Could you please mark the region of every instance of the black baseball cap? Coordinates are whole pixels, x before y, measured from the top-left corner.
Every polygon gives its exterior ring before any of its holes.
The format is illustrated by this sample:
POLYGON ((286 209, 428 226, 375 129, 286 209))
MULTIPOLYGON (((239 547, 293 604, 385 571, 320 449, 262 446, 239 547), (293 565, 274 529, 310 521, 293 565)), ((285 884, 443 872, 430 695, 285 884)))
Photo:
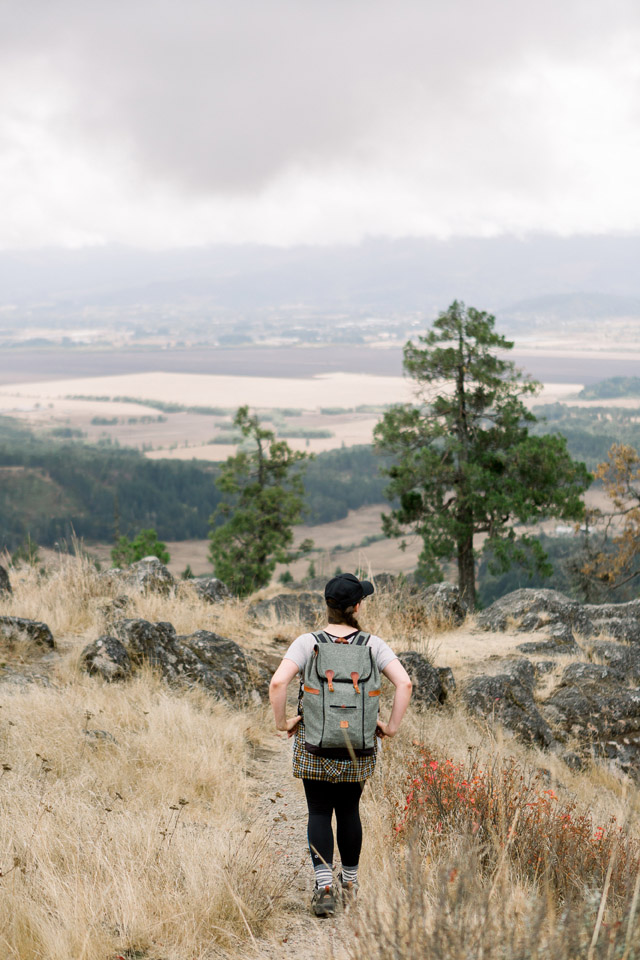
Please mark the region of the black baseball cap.
POLYGON ((365 580, 361 581, 354 575, 350 573, 342 573, 332 578, 325 586, 325 599, 329 604, 342 609, 353 606, 366 597, 374 593, 374 588, 371 582, 365 580))

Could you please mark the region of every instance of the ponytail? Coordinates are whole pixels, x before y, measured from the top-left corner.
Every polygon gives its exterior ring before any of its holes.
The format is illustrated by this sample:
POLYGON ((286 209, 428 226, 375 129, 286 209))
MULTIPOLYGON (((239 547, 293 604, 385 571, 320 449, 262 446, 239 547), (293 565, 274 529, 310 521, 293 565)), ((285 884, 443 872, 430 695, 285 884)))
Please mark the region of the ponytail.
POLYGON ((358 630, 362 629, 354 615, 354 605, 342 609, 327 602, 327 619, 329 624, 346 625, 358 630))

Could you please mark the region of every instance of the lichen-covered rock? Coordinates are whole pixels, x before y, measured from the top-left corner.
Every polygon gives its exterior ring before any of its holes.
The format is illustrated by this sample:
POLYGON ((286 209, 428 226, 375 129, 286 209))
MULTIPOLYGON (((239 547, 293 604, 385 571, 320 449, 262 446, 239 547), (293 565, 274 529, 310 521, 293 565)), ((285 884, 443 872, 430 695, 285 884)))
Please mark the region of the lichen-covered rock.
POLYGON ((4 594, 12 595, 12 588, 9 576, 7 570, 0 564, 0 597, 4 594))
POLYGON ((443 625, 458 626, 464 621, 468 613, 468 607, 461 597, 457 586, 446 582, 441 582, 427 587, 420 591, 415 600, 422 605, 426 617, 434 620, 443 625))
POLYGON ((55 649, 55 642, 50 629, 45 623, 12 616, 1 616, 0 621, 0 637, 12 643, 24 643, 28 642, 51 649, 55 649))
POLYGON ((175 590, 176 581, 165 565, 155 556, 149 556, 130 565, 128 572, 128 578, 142 593, 153 592, 167 595, 175 590))
POLYGON ((83 669, 91 675, 97 675, 109 682, 127 680, 132 672, 131 658, 124 645, 118 638, 104 635, 85 647, 82 652, 80 662, 83 669))
POLYGON ((199 578, 192 581, 195 588, 199 596, 204 600, 210 603, 215 604, 219 603, 231 598, 231 592, 225 583, 219 579, 214 577, 207 578, 199 578))
POLYGON ((540 713, 534 701, 531 690, 515 676, 508 674, 499 674, 495 676, 480 675, 465 683, 462 694, 464 703, 470 712, 491 722, 496 720, 523 742, 549 748, 555 745, 555 739, 549 724, 540 713))
POLYGON ((530 632, 543 631, 547 639, 538 641, 529 641, 518 648, 523 653, 545 652, 550 653, 578 653, 575 641, 576 633, 585 638, 606 635, 625 642, 640 644, 640 599, 621 604, 581 604, 554 590, 536 589, 520 589, 500 598, 488 608, 477 615, 476 623, 483 630, 498 632, 530 632))
POLYGON ((412 699, 414 703, 428 706, 441 704, 446 700, 448 693, 455 690, 455 681, 449 668, 435 668, 421 653, 414 651, 406 651, 398 653, 398 658, 408 673, 413 685, 412 699))
POLYGON ((252 666, 241 648, 234 642, 209 631, 199 630, 190 635, 178 636, 173 626, 168 622, 153 623, 140 619, 124 619, 115 625, 115 633, 126 649, 134 667, 147 662, 160 669, 164 678, 171 683, 200 683, 213 694, 224 699, 243 702, 248 699, 259 699, 260 692, 264 692, 264 678, 252 666))
POLYGON ((312 627, 318 619, 324 616, 326 609, 326 605, 322 594, 311 592, 280 594, 268 599, 251 604, 248 611, 251 616, 261 621, 291 621, 304 623, 312 627))

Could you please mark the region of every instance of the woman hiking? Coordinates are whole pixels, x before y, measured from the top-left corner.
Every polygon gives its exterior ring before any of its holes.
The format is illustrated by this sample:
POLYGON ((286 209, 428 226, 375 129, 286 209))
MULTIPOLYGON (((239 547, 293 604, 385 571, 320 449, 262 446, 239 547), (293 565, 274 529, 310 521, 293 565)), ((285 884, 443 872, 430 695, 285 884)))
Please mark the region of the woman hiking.
POLYGON ((333 844, 332 813, 336 814, 336 838, 341 861, 341 888, 343 904, 348 906, 358 890, 358 868, 362 839, 359 805, 365 782, 374 772, 378 747, 377 738, 393 737, 397 732, 411 696, 411 680, 396 655, 381 638, 363 632, 357 619, 363 600, 374 592, 373 584, 344 572, 326 583, 327 625, 322 631, 302 634, 293 641, 271 680, 270 697, 277 729, 295 737, 293 755, 293 776, 302 779, 308 807, 308 841, 315 877, 315 886, 311 906, 317 917, 330 917, 335 913, 337 892, 333 882, 333 844), (389 721, 378 719, 379 673, 384 674, 396 688, 389 721), (286 718, 287 687, 298 673, 302 678, 297 716, 286 718), (307 731, 302 715, 307 708, 307 731))

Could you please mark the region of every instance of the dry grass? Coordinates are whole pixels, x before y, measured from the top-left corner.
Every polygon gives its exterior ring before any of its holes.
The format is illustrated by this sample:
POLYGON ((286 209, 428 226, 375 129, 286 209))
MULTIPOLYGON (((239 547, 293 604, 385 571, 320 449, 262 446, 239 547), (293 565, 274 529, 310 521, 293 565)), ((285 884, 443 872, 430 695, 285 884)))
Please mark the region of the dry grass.
MULTIPOLYGON (((214 701, 202 691, 173 691, 149 671, 118 687, 81 675, 76 667, 79 650, 104 629, 103 605, 122 590, 100 578, 87 559, 78 556, 41 576, 31 568, 11 572, 15 595, 2 601, 0 611, 48 622, 63 654, 49 669, 52 685, 0 685, 0 952, 10 960, 105 960, 119 955, 154 960, 203 960, 214 957, 305 957, 307 939, 281 944, 281 932, 296 906, 265 822, 256 815, 256 794, 261 788, 251 768, 253 754, 268 744, 271 725, 263 708, 237 711, 214 701)), ((595 948, 589 954, 602 891, 564 899, 521 869, 497 844, 489 858, 467 830, 395 838, 394 827, 406 802, 411 764, 420 743, 432 754, 465 765, 472 754, 486 770, 514 759, 532 771, 544 769, 544 780, 561 801, 587 811, 597 825, 614 817, 637 837, 638 791, 620 774, 594 762, 585 771, 570 771, 557 756, 524 746, 469 718, 454 697, 444 708, 422 712, 411 709, 397 738, 385 743, 376 774, 365 791, 361 900, 351 937, 345 928, 339 939, 353 960, 407 960, 428 955, 440 960, 526 960, 551 956, 560 960, 634 957, 638 938, 629 903, 605 904, 595 948)), ((269 646, 276 632, 292 637, 313 625, 300 622, 257 624, 247 618, 247 602, 206 605, 186 583, 171 597, 131 595, 126 615, 173 622, 179 633, 205 627, 237 640, 249 651, 269 646)), ((419 615, 408 596, 379 592, 363 607, 362 626, 386 638, 395 649, 418 649, 432 659, 449 638, 448 624, 419 615)))
POLYGON ((99 960, 127 951, 142 950, 147 957, 203 958, 212 944, 230 946, 262 932, 268 920, 269 904, 255 892, 255 871, 268 874, 269 864, 258 834, 244 834, 251 816, 246 774, 252 744, 260 738, 258 717, 231 710, 199 692, 177 695, 151 675, 142 675, 118 690, 85 677, 61 688, 3 689, 0 716, 0 751, 4 766, 0 787, 0 859, 2 894, 0 902, 0 940, 4 957, 99 960))

